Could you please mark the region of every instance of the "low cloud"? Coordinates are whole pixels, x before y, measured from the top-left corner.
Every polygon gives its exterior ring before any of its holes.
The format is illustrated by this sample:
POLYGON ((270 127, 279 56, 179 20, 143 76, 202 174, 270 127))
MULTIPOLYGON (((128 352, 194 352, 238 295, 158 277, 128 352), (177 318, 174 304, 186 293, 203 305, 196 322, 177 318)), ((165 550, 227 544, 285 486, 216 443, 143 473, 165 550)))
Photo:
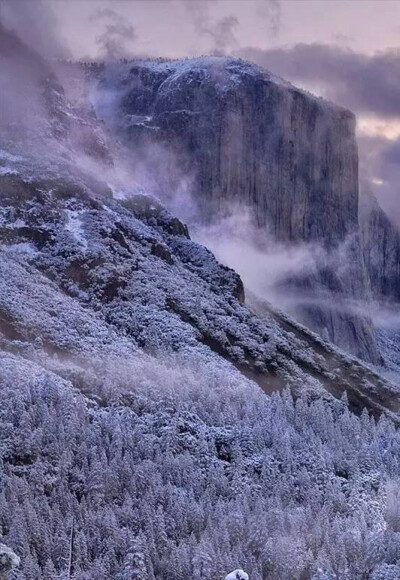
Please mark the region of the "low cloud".
POLYGON ((299 276, 307 276, 317 273, 317 263, 325 253, 319 245, 308 243, 285 244, 277 242, 272 235, 256 227, 250 209, 241 206, 236 208, 230 207, 231 214, 227 217, 209 225, 191 227, 191 233, 195 240, 207 246, 216 256, 218 260, 237 271, 241 276, 247 290, 283 309, 289 306, 295 306, 292 291, 287 286, 288 279, 294 279, 299 276))

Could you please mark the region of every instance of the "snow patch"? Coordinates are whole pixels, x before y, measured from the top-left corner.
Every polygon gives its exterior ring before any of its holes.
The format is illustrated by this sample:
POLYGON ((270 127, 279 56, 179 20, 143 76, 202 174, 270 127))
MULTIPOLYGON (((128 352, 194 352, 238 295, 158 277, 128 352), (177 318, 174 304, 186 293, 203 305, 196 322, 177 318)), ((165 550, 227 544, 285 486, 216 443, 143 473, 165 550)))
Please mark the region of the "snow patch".
POLYGON ((85 235, 81 217, 82 211, 76 210, 66 210, 67 216, 67 222, 64 228, 70 233, 71 233, 75 240, 86 250, 88 246, 88 243, 85 235))
POLYGON ((114 191, 113 194, 114 199, 121 200, 126 200, 127 198, 126 193, 121 190, 117 190, 119 191, 114 191))
POLYGON ((11 244, 7 246, 6 245, 6 250, 15 252, 19 254, 23 254, 25 256, 35 256, 38 252, 36 248, 32 243, 26 242, 23 242, 19 243, 11 244))
POLYGON ((8 572, 20 566, 20 558, 7 546, 1 543, 0 544, 0 574, 2 578, 4 574, 7 576, 8 572))
POLYGON ((0 176, 11 175, 17 175, 18 173, 16 170, 11 168, 7 166, 1 167, 0 165, 0 176))

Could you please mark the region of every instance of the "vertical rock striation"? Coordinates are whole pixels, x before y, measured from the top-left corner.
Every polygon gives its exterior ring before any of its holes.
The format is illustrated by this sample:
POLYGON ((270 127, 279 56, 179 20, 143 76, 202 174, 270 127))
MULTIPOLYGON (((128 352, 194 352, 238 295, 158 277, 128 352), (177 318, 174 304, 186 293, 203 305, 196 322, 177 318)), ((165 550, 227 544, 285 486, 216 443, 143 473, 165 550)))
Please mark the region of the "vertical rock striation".
POLYGON ((373 195, 364 193, 360 200, 360 223, 362 234, 364 260, 368 276, 369 285, 374 303, 374 321, 377 331, 378 346, 383 358, 384 364, 390 376, 398 380, 400 369, 400 319, 399 315, 400 293, 400 230, 383 210, 373 195))
POLYGON ((360 223, 362 231, 364 260, 368 272, 372 295, 377 300, 400 302, 400 231, 381 208, 375 198, 371 195, 364 195, 360 207, 360 223))

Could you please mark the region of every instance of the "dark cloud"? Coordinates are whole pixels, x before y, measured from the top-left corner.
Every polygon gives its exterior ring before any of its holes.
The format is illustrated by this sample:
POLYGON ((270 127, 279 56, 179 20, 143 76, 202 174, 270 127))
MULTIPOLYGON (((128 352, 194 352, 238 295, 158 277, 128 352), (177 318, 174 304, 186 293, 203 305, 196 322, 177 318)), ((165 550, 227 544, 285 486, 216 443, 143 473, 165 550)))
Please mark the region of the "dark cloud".
POLYGON ((336 46, 317 44, 300 44, 292 47, 267 50, 252 48, 241 50, 241 55, 252 60, 285 78, 301 85, 313 88, 318 86, 328 98, 353 110, 357 113, 378 115, 387 118, 400 118, 400 49, 393 49, 370 56, 336 46))
POLYGON ((134 27, 125 20, 121 15, 111 8, 105 8, 97 11, 92 18, 93 21, 99 21, 104 22, 104 30, 98 36, 96 40, 99 47, 101 57, 107 59, 115 60, 120 58, 132 56, 132 51, 130 46, 136 38, 136 33, 134 27))

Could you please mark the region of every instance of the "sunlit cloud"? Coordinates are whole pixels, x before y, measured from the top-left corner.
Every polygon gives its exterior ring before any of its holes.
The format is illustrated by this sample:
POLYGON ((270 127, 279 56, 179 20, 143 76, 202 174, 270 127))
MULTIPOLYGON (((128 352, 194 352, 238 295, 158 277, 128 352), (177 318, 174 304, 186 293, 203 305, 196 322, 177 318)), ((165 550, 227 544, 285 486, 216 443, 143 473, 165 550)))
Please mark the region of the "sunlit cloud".
MULTIPOLYGON (((394 120, 386 120, 377 116, 360 116, 358 119, 357 126, 358 134, 371 137, 378 136, 394 141, 400 138, 400 118, 398 121, 394 120)), ((400 103, 399 105, 399 116, 400 114, 400 103)))

